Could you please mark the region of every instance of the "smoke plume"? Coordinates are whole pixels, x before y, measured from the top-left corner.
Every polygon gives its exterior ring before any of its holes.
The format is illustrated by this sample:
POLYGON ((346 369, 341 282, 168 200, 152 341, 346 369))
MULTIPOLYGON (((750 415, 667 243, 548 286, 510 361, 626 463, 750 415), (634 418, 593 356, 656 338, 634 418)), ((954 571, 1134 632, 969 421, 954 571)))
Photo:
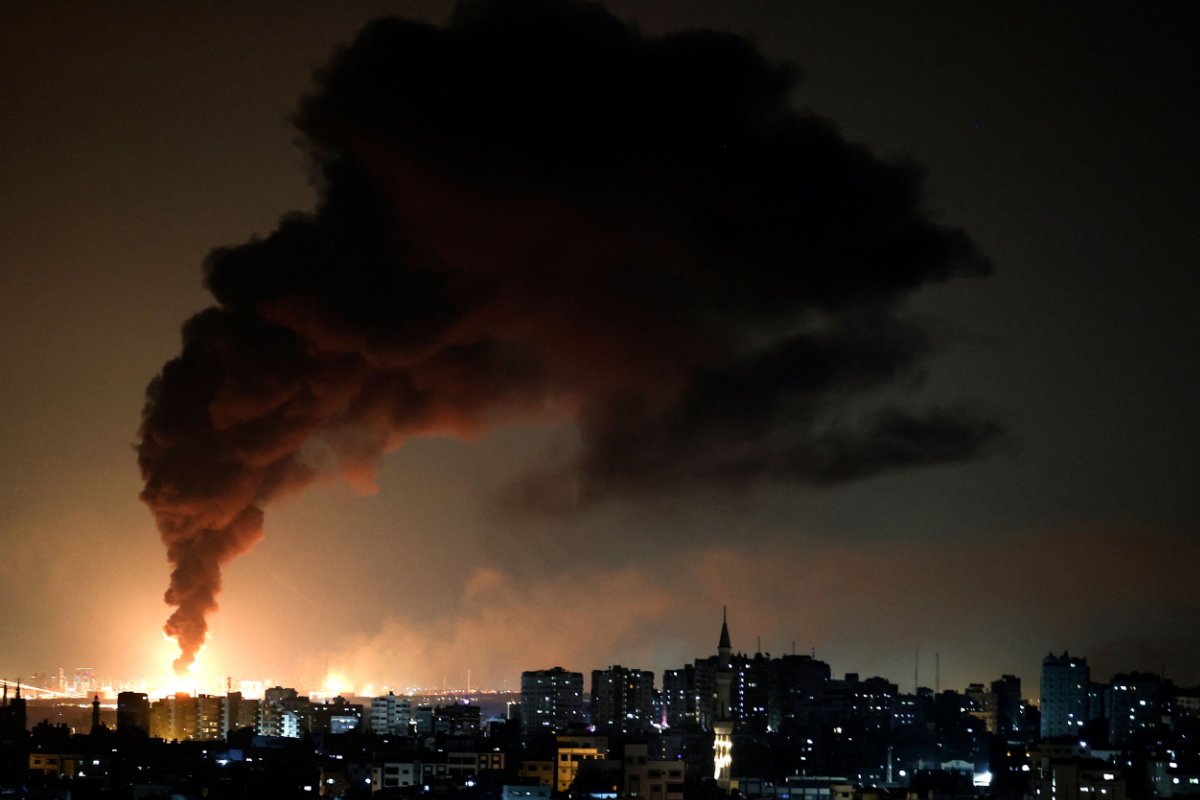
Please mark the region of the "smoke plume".
POLYGON ((203 642, 220 585, 221 565, 261 537, 263 505, 333 469, 355 481, 368 479, 380 454, 419 434, 470 435, 501 425, 541 419, 572 421, 581 432, 581 455, 528 476, 513 494, 528 509, 570 511, 614 497, 743 485, 763 479, 825 485, 918 465, 975 458, 998 433, 996 424, 953 409, 913 409, 896 406, 894 389, 912 383, 929 351, 928 336, 902 313, 904 299, 924 284, 989 271, 963 232, 934 223, 923 210, 920 170, 912 164, 886 162, 841 137, 832 123, 788 105, 797 72, 766 60, 744 38, 696 30, 651 39, 592 3, 523 1, 462 2, 445 28, 393 18, 373 22, 319 74, 296 119, 320 195, 314 212, 287 214, 269 237, 214 251, 205 262, 206 284, 218 302, 184 324, 183 350, 149 386, 138 451, 145 489, 173 567, 166 603, 176 607, 165 628, 183 648, 177 669, 186 668, 203 642))

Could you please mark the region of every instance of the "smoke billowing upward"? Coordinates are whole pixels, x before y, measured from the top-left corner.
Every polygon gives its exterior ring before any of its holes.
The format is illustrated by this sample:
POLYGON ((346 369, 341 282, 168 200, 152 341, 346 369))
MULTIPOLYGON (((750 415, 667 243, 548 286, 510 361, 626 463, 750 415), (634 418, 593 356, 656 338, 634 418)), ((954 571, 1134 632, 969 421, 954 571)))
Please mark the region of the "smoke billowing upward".
POLYGON ((186 322, 182 351, 149 386, 139 449, 145 492, 174 566, 166 601, 177 608, 165 627, 183 648, 177 669, 188 666, 203 643, 220 584, 221 565, 261 537, 263 505, 333 469, 355 481, 368 480, 379 454, 418 434, 465 435, 508 423, 548 418, 574 421, 582 434, 582 453, 569 465, 549 465, 513 488, 514 503, 563 513, 617 496, 747 485, 762 478, 825 485, 910 466, 975 458, 999 432, 995 424, 952 409, 912 410, 887 399, 919 373, 930 342, 901 312, 904 299, 924 284, 989 271, 964 233, 933 223, 922 210, 921 172, 910 163, 887 163, 841 138, 831 123, 788 106, 795 71, 766 61, 743 38, 698 30, 649 39, 594 4, 532 2, 462 2, 445 29, 392 18, 373 23, 322 72, 296 117, 320 191, 315 212, 287 214, 269 237, 212 252, 204 273, 218 304, 186 322))

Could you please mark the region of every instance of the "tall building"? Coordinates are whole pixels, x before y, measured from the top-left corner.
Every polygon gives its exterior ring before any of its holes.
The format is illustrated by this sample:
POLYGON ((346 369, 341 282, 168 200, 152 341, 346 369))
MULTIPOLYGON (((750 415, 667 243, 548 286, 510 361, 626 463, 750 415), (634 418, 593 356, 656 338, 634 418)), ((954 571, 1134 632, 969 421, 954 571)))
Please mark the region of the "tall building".
POLYGON ((195 723, 194 738, 207 741, 220 740, 225 738, 228 732, 226 721, 225 704, 226 698, 221 696, 200 694, 195 699, 195 723))
POLYGON ((434 731, 434 708, 426 704, 420 704, 413 712, 413 725, 418 736, 432 734, 434 731))
POLYGON ((1162 679, 1153 674, 1134 672, 1130 674, 1119 674, 1114 676, 1109 687, 1109 741, 1112 746, 1123 747, 1140 734, 1155 730, 1163 724, 1166 693, 1162 679))
POLYGON ((197 700, 186 693, 181 692, 155 701, 150 706, 150 736, 168 741, 185 741, 197 738, 197 700))
POLYGON ((247 698, 243 696, 242 692, 228 692, 222 701, 222 726, 226 734, 230 731, 249 728, 260 733, 261 711, 261 700, 247 698))
POLYGON ((981 683, 971 683, 963 693, 970 702, 969 714, 982 723, 988 732, 994 734, 998 733, 998 713, 997 698, 994 692, 987 688, 981 683))
POLYGON ((1018 736, 1022 731, 1022 712, 1021 683, 1019 677, 1006 674, 991 683, 991 692, 995 696, 996 708, 996 732, 1000 737, 1018 736))
POLYGON ((398 735, 407 734, 411 732, 412 712, 411 700, 407 697, 397 697, 391 691, 385 696, 373 698, 371 703, 370 728, 373 733, 398 735))
POLYGON ((258 728, 263 735, 298 739, 305 730, 311 730, 311 705, 308 697, 299 695, 294 688, 277 686, 265 690, 264 697, 260 706, 260 722, 258 728))
POLYGON ((854 726, 867 733, 885 734, 891 731, 894 726, 894 710, 895 700, 899 693, 898 686, 881 677, 876 676, 859 681, 853 690, 854 705, 852 718, 854 726))
POLYGON ((712 698, 715 691, 714 680, 717 658, 696 659, 696 661, 679 669, 665 670, 663 674, 663 694, 668 728, 683 728, 691 724, 707 730, 711 722, 712 698))
POLYGON ((777 732, 782 730, 784 726, 806 728, 812 724, 819 708, 824 702, 825 695, 831 680, 831 671, 829 665, 810 656, 792 654, 771 660, 768 669, 768 713, 770 729, 777 732))
POLYGON ((731 694, 732 712, 740 727, 760 733, 765 732, 769 721, 769 686, 770 664, 769 658, 759 651, 752 658, 740 654, 732 663, 733 675, 731 694))
POLYGON ((618 732, 626 734, 641 733, 649 730, 653 721, 654 676, 652 672, 614 665, 605 670, 593 670, 591 681, 591 719, 598 732, 618 732))
POLYGON ((147 694, 127 691, 118 693, 117 704, 117 730, 121 733, 128 733, 139 732, 144 735, 148 735, 150 730, 150 705, 147 694))
POLYGON ((543 733, 558 733, 566 731, 570 726, 581 724, 583 720, 583 677, 581 673, 568 671, 556 665, 553 669, 523 672, 521 679, 521 720, 522 734, 527 737, 543 733))
POLYGON ((1065 650, 1062 656, 1048 654, 1043 661, 1041 680, 1041 710, 1040 733, 1043 738, 1066 737, 1076 737, 1080 735, 1088 718, 1088 690, 1090 682, 1089 669, 1085 658, 1072 657, 1065 650))
POLYGON ((698 697, 695 686, 695 671, 693 665, 687 665, 679 669, 668 669, 663 671, 662 692, 666 724, 670 729, 681 728, 690 723, 699 724, 698 697))

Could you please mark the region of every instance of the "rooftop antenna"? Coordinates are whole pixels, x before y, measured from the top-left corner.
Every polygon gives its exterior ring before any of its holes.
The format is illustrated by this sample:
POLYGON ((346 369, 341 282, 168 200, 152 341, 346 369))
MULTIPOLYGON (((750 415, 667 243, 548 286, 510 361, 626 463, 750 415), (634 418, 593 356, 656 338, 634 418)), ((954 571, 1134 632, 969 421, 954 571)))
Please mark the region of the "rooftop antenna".
POLYGON ((940 652, 935 652, 935 694, 940 694, 940 652))
POLYGON ((761 654, 761 635, 756 637, 756 652, 761 654))

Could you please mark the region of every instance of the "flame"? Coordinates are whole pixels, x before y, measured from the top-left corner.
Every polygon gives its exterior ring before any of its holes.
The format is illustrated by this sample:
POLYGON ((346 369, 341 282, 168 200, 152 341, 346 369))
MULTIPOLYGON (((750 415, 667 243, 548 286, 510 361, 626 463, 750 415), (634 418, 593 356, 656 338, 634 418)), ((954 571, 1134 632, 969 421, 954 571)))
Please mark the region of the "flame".
POLYGON ((328 670, 319 693, 313 692, 325 698, 332 698, 341 695, 354 692, 354 683, 346 674, 337 670, 328 670))
POLYGON ((203 644, 197 653, 196 658, 182 674, 176 671, 173 666, 180 653, 180 648, 176 639, 163 632, 163 640, 166 645, 162 658, 167 666, 166 676, 158 684, 156 691, 150 692, 156 697, 165 697, 183 693, 193 696, 203 692, 204 688, 203 677, 200 672, 200 662, 199 657, 204 649, 203 644))

